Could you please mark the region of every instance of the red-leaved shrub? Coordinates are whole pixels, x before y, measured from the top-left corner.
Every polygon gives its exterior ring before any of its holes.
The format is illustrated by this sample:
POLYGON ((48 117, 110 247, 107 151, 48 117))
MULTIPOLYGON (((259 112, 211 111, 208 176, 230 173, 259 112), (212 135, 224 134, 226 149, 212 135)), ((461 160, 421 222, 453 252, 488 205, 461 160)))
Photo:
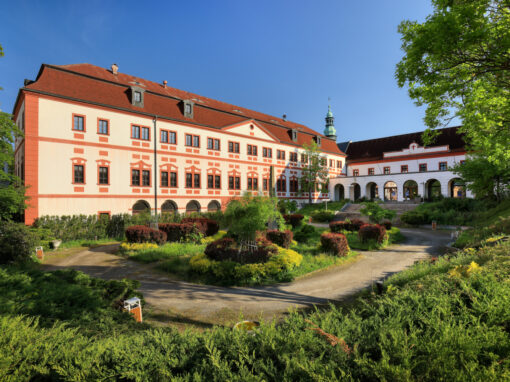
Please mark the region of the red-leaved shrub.
POLYGON ((333 221, 329 223, 330 230, 333 232, 348 231, 359 231, 360 227, 364 224, 366 224, 364 222, 358 219, 354 219, 351 221, 333 221))
POLYGON ((288 230, 283 231, 273 230, 269 230, 267 231, 266 232, 266 238, 273 243, 284 248, 289 248, 291 244, 293 238, 293 234, 292 231, 288 230))
POLYGON ((346 256, 350 250, 346 236, 340 233, 323 233, 321 236, 321 244, 324 251, 327 252, 332 253, 337 256, 346 256))
POLYGON ((182 223, 188 223, 195 224, 198 230, 205 236, 211 236, 215 234, 219 231, 219 223, 214 220, 208 218, 200 217, 189 217, 182 219, 182 223))
POLYGON ((187 240, 188 236, 195 232, 198 232, 198 228, 190 223, 165 223, 159 225, 159 229, 167 234, 167 240, 170 242, 176 242, 183 241, 187 240))
POLYGON ((256 239, 257 248, 250 250, 245 248, 241 251, 239 251, 239 247, 233 238, 225 237, 208 244, 204 252, 209 259, 219 261, 233 261, 245 264, 246 263, 264 263, 272 256, 277 253, 277 248, 268 240, 262 237, 256 239))
POLYGON ((284 214, 283 217, 286 223, 291 225, 294 229, 295 228, 300 225, 304 217, 302 214, 284 214))
POLYGON ((390 230, 392 228, 392 224, 391 221, 384 221, 383 223, 382 221, 382 225, 387 229, 385 230, 390 230))
POLYGON ((128 227, 125 231, 126 238, 128 242, 133 243, 153 242, 161 245, 166 242, 167 238, 166 233, 161 231, 150 228, 146 226, 139 225, 135 226, 128 227))
POLYGON ((359 238, 362 243, 365 243, 371 240, 373 240, 380 244, 383 242, 386 234, 386 229, 380 225, 364 224, 360 229, 358 233, 359 238))

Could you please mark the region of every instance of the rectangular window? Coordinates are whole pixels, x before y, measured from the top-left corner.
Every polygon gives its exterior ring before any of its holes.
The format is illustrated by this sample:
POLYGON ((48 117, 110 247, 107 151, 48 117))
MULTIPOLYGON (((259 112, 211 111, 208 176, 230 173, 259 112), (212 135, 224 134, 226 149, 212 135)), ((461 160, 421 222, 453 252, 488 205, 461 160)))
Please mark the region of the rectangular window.
POLYGON ((308 163, 308 156, 305 154, 301 154, 301 161, 303 164, 308 163))
POLYGON ((408 173, 408 165, 401 165, 401 173, 408 173))
POLYGON ((266 178, 264 179, 263 180, 263 190, 266 191, 268 190, 268 179, 266 178))
POLYGON ((186 173, 186 188, 192 188, 193 186, 193 174, 189 173, 186 173))
POLYGON ((296 162, 298 161, 298 157, 297 153, 290 152, 289 154, 289 158, 291 162, 296 162))
POLYGON ((137 91, 135 91, 134 94, 134 102, 140 103, 141 101, 141 92, 137 91))
POLYGON ((199 147, 200 145, 200 141, 199 136, 195 135, 186 134, 185 137, 185 145, 188 146, 199 147))
POLYGON ((279 150, 277 150, 277 159, 281 160, 285 160, 285 151, 279 150))
POLYGON ((108 135, 109 133, 108 125, 108 121, 106 120, 99 120, 98 125, 98 132, 99 134, 103 134, 108 135))
POLYGON ((134 125, 132 125, 131 128, 131 138, 138 139, 140 139, 140 126, 134 125))
POLYGON ((384 167, 384 174, 390 174, 390 167, 384 167))
POLYGON ((439 170, 442 171, 446 171, 447 169, 447 162, 440 162, 439 165, 439 170))
POLYGON ((229 176, 229 189, 240 189, 240 177, 234 176, 229 176))
POLYGON ((177 172, 170 172, 170 187, 177 187, 177 172))
POLYGON ((168 131, 162 130, 161 131, 161 138, 160 136, 161 143, 168 143, 168 131))
POLYGON ((286 180, 284 179, 278 179, 277 182, 277 191, 280 192, 286 192, 286 180))
POLYGON ((142 173, 142 185, 145 186, 150 186, 150 171, 148 170, 143 170, 142 173))
POLYGON ((238 153, 240 152, 239 147, 239 143, 237 142, 233 142, 229 141, 228 144, 228 151, 234 153, 238 153))
POLYGON ((194 174, 194 188, 200 188, 200 174, 194 174))
POLYGON ((85 130, 84 121, 84 117, 82 116, 74 115, 73 120, 73 130, 79 131, 83 131, 85 130))
POLYGON ((340 169, 342 168, 342 162, 341 161, 337 161, 337 168, 340 169))
POLYGON ((168 143, 171 144, 176 144, 176 132, 170 131, 168 131, 168 143))
POLYGON ((82 165, 74 165, 74 183, 84 184, 84 166, 82 165))
POLYGON ((207 180, 208 184, 207 187, 210 188, 214 188, 214 175, 207 175, 207 180))
POLYGON ((257 156, 257 146, 253 145, 247 145, 247 154, 250 155, 257 156))
POLYGON ((353 169, 353 176, 359 176, 359 170, 357 169, 353 169))
POLYGON ((99 167, 99 177, 98 181, 100 185, 101 184, 105 185, 109 184, 109 168, 107 167, 99 167))
POLYGON ((258 188, 258 178, 254 177, 248 177, 247 180, 247 186, 248 190, 257 190, 258 188))
POLYGON ((141 130, 142 134, 141 139, 144 140, 150 140, 150 131, 148 127, 142 127, 141 130))
POLYGON ((426 172, 427 170, 427 164, 425 163, 421 163, 423 164, 419 164, 419 172, 426 172))
POLYGON ((215 175, 215 187, 216 189, 220 189, 221 187, 221 177, 219 175, 215 175))
POLYGON ((132 169, 131 174, 131 184, 134 185, 139 186, 140 184, 140 171, 135 169, 132 169))
POLYGON ((229 176, 229 189, 234 189, 234 178, 233 176, 229 176))
POLYGON ((240 183, 240 177, 235 177, 235 189, 239 190, 241 188, 240 183))
POLYGON ((220 141, 219 139, 209 138, 207 140, 207 148, 211 150, 220 150, 220 141))
POLYGON ((272 158, 272 149, 270 148, 265 148, 264 146, 263 151, 263 157, 270 158, 272 158))
POLYGON ((369 168, 368 171, 368 175, 374 175, 375 173, 375 169, 373 168, 369 168))
POLYGON ((248 190, 252 190, 253 188, 253 183, 252 185, 253 178, 248 177, 247 180, 247 188, 248 190))
POLYGON ((168 176, 168 172, 166 171, 162 171, 161 174, 161 187, 168 187, 169 183, 168 184, 169 179, 168 176))

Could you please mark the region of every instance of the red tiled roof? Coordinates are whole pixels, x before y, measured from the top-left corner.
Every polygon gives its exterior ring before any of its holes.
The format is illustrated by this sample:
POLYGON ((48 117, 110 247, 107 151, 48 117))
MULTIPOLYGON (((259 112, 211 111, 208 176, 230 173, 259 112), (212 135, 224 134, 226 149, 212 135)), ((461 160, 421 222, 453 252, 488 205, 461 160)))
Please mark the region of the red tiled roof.
MULTIPOLYGON (((348 142, 339 143, 338 146, 346 151, 348 162, 356 162, 378 160, 383 159, 383 153, 388 152, 399 151, 409 147, 411 143, 415 142, 421 146, 424 146, 422 138, 423 131, 412 133, 387 137, 347 143, 348 142)), ((465 144, 463 140, 463 134, 457 134, 458 127, 451 127, 438 130, 440 132, 438 136, 429 147, 440 146, 449 146, 450 151, 465 151, 465 144)))
POLYGON ((43 64, 36 80, 24 88, 87 102, 95 103, 140 113, 145 113, 165 118, 216 128, 220 128, 244 121, 254 119, 282 142, 293 145, 302 145, 306 143, 310 143, 314 136, 318 135, 322 137, 322 150, 338 154, 343 154, 333 140, 328 139, 321 134, 303 125, 255 111, 208 98, 143 79, 122 73, 115 75, 109 70, 89 64, 78 64, 58 66, 43 64), (145 90, 143 108, 136 107, 131 104, 129 93, 129 86, 137 86, 145 90), (181 107, 181 100, 190 100, 195 103, 193 119, 184 117, 181 107), (298 142, 291 141, 289 129, 298 129, 298 142))

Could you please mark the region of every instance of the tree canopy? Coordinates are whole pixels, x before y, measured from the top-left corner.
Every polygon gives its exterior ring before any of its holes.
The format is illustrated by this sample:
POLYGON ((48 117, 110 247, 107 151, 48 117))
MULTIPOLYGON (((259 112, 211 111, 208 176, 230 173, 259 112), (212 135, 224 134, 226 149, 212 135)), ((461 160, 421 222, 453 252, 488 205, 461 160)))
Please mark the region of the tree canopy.
POLYGON ((427 142, 431 142, 435 135, 435 128, 445 126, 455 118, 460 118, 462 125, 460 132, 466 133, 466 142, 471 150, 483 153, 491 163, 502 164, 510 160, 510 70, 510 3, 506 0, 432 0, 434 11, 423 23, 407 20, 402 22, 398 29, 402 37, 402 48, 405 54, 401 61, 397 64, 396 77, 400 87, 408 86, 410 97, 419 105, 426 105, 425 122, 428 127, 425 138, 427 142))
POLYGON ((312 197, 311 193, 315 191, 318 184, 322 185, 327 183, 329 176, 327 167, 325 161, 326 159, 321 157, 321 152, 317 144, 313 141, 309 144, 304 144, 302 149, 306 150, 304 154, 306 156, 305 167, 303 166, 300 181, 301 185, 300 190, 301 193, 308 193, 309 201, 310 205, 312 201, 312 197))

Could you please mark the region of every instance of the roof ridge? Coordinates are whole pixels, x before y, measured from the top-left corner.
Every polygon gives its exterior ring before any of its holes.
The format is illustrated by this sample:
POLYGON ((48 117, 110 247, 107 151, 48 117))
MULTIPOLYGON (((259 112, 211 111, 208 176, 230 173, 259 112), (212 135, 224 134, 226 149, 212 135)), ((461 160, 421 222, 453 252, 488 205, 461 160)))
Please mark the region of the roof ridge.
MULTIPOLYGON (((401 137, 408 136, 416 134, 421 134, 425 132, 427 130, 422 130, 422 131, 407 133, 389 136, 369 139, 357 141, 353 141, 349 143, 360 143, 369 141, 373 141, 382 140, 401 137)), ((453 129, 457 129, 461 127, 461 125, 457 126, 447 127, 434 130, 438 131, 443 131, 453 129)), ((344 142, 339 142, 342 143, 346 143, 344 142)))

